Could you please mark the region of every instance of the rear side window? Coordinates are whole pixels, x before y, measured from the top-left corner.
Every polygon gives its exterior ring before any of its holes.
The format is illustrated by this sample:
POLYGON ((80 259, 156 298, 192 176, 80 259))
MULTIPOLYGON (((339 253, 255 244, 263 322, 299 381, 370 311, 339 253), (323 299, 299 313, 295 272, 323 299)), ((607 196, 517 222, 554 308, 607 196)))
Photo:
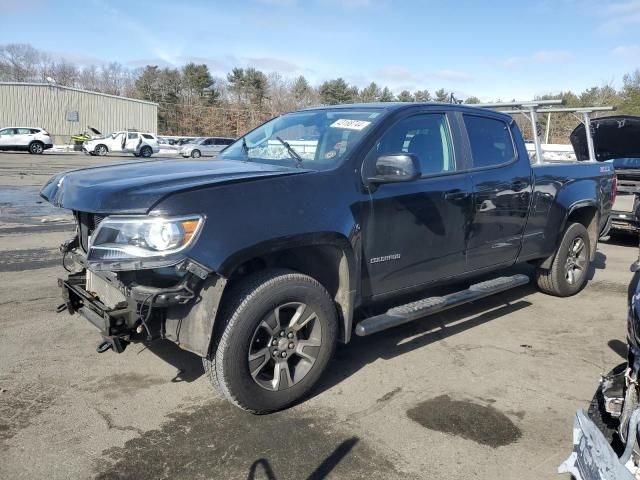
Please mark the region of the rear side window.
POLYGON ((234 142, 232 141, 234 140, 219 138, 217 139, 215 139, 215 144, 218 145, 229 145, 234 142))
POLYGON ((464 115, 464 120, 472 152, 473 162, 474 168, 479 168, 492 166, 502 164, 509 162, 515 158, 515 153, 511 133, 508 126, 504 121, 493 118, 484 117, 469 115, 464 115))
POLYGON ((155 138, 151 135, 147 134, 142 134, 142 135, 145 139, 149 139, 153 140, 155 138))

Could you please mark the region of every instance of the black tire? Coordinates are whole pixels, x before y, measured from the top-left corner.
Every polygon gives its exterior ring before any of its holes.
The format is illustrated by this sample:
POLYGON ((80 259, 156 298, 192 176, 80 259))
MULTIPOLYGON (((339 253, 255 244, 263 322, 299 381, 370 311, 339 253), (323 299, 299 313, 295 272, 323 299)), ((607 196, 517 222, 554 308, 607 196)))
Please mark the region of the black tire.
POLYGON ((537 268, 536 277, 539 288, 544 292, 551 295, 562 297, 574 295, 582 289, 587 279, 591 258, 591 247, 587 230, 581 223, 572 223, 567 226, 552 263, 551 269, 537 268), (580 252, 583 256, 576 259, 571 258, 570 250, 579 241, 583 242, 580 252), (573 269, 573 274, 568 273, 569 269, 573 269), (581 268, 577 269, 579 264, 581 268))
POLYGON ((44 151, 44 145, 42 142, 38 141, 32 141, 34 142, 30 143, 28 148, 30 153, 33 154, 42 154, 44 151))
MULTIPOLYGON (((311 277, 288 270, 270 270, 257 273, 244 280, 225 297, 226 308, 221 312, 213 349, 208 358, 203 359, 204 367, 213 386, 222 393, 233 405, 256 414, 263 414, 283 409, 293 404, 308 393, 324 372, 335 349, 338 328, 335 304, 323 286, 311 277), (297 348, 291 351, 287 360, 272 358, 271 353, 278 351, 279 346, 272 347, 278 338, 280 326, 273 327, 273 336, 267 334, 260 351, 267 350, 268 355, 259 358, 267 374, 272 364, 293 362, 293 370, 289 365, 286 369, 287 375, 281 370, 274 370, 272 381, 259 379, 263 367, 255 368, 253 377, 250 368, 250 355, 257 341, 257 336, 265 322, 277 321, 276 311, 283 321, 282 309, 295 304, 300 304, 305 316, 311 311, 310 317, 316 316, 305 328, 312 324, 314 332, 317 327, 315 322, 319 322, 321 343, 315 347, 315 360, 304 365, 302 357, 297 357, 297 348), (267 382, 276 383, 273 390, 263 386, 267 382), (295 380, 299 367, 302 373, 300 379, 295 380)), ((284 341, 283 352, 287 347, 287 337, 280 335, 284 341)), ((306 353, 310 352, 304 346, 300 349, 306 353)))
POLYGON ((153 153, 152 148, 148 146, 145 146, 140 149, 140 156, 144 158, 149 158, 151 157, 153 153))
POLYGON ((94 150, 95 155, 100 156, 106 156, 108 152, 108 147, 107 149, 106 145, 100 144, 96 146, 94 150))
POLYGON ((192 149, 191 156, 193 158, 199 158, 201 157, 201 153, 200 150, 194 149, 193 151, 192 149))

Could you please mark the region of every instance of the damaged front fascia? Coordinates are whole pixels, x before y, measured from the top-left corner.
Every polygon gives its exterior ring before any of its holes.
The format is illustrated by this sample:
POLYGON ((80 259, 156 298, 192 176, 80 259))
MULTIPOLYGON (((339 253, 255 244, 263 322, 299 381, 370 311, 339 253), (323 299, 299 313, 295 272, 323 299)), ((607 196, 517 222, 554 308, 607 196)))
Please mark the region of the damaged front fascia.
POLYGON ((169 307, 166 312, 165 323, 165 337, 176 343, 182 348, 203 357, 208 357, 211 340, 214 330, 214 323, 218 313, 224 289, 228 279, 214 274, 207 277, 193 300, 186 304, 169 307))

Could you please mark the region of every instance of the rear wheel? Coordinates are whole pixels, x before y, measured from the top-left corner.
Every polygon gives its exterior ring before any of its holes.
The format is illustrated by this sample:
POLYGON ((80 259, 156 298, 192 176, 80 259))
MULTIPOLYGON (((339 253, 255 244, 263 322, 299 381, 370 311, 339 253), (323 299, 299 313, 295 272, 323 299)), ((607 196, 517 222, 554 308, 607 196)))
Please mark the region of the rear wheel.
POLYGON ((33 141, 29 146, 29 152, 32 154, 42 154, 44 150, 44 146, 42 142, 37 141, 33 141))
POLYGON ((147 146, 145 146, 141 148, 140 152, 140 156, 144 158, 148 158, 151 157, 153 152, 151 147, 147 146))
POLYGON ((235 290, 227 301, 229 306, 220 319, 224 324, 218 337, 217 344, 209 357, 203 360, 205 368, 213 385, 223 393, 230 402, 243 409, 259 414, 280 410, 294 403, 308 393, 323 373, 334 351, 337 335, 337 318, 335 305, 326 290, 314 279, 305 275, 285 270, 262 271, 242 283, 242 287, 235 290))
POLYGON ((196 149, 191 152, 191 157, 194 158, 199 158, 201 157, 201 153, 200 151, 196 149))
POLYGON ((102 145, 97 145, 94 150, 94 153, 99 156, 106 156, 108 152, 108 150, 106 146, 101 144, 102 145))
POLYGON ((543 292, 557 296, 564 297, 574 295, 585 285, 590 264, 591 251, 590 242, 587 230, 581 223, 570 223, 566 229, 556 253, 550 269, 539 268, 536 273, 538 286, 543 292))

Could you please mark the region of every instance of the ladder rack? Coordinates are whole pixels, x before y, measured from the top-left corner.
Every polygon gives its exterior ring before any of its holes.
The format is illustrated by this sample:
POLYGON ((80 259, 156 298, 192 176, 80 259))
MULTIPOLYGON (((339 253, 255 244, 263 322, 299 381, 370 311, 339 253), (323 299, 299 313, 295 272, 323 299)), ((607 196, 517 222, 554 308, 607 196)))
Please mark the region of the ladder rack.
POLYGON ((538 115, 547 113, 547 125, 546 129, 545 142, 548 142, 548 139, 552 113, 572 113, 577 115, 581 115, 580 121, 585 125, 585 132, 586 136, 590 162, 596 161, 593 139, 593 133, 591 127, 591 114, 595 112, 606 111, 612 111, 616 108, 611 106, 575 107, 554 108, 555 105, 565 105, 564 99, 556 99, 552 100, 540 100, 507 102, 487 103, 474 105, 482 108, 497 109, 502 113, 512 114, 519 113, 527 116, 531 123, 537 164, 543 163, 543 153, 540 138, 538 135, 538 115))

